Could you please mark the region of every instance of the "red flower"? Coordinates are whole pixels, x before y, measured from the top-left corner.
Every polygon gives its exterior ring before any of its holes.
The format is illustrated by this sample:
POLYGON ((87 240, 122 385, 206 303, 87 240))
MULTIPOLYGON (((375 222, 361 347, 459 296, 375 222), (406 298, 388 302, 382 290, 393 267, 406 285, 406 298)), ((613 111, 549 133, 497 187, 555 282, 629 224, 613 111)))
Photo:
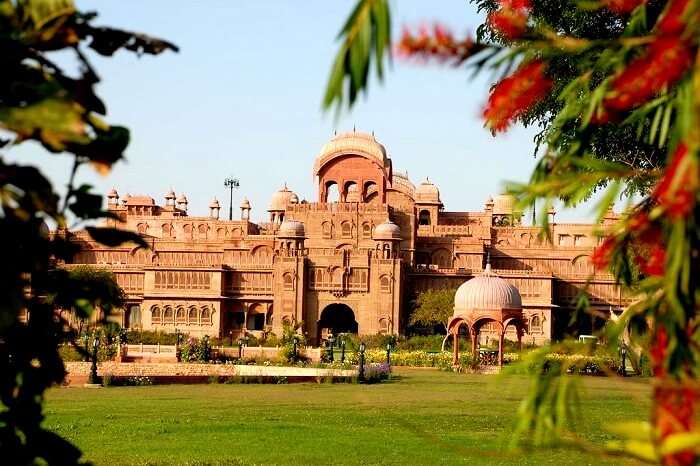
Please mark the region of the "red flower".
POLYGON ((531 6, 528 0, 500 0, 500 9, 488 15, 488 21, 491 27, 496 30, 508 40, 513 40, 522 36, 527 28, 527 20, 531 6))
POLYGON ((638 254, 635 259, 641 270, 646 276, 663 276, 665 269, 666 252, 662 245, 656 244, 651 250, 646 258, 638 254))
POLYGON ((658 31, 664 34, 676 34, 681 32, 685 29, 685 24, 682 20, 683 15, 689 3, 689 0, 671 0, 669 3, 666 11, 657 24, 658 31))
POLYGON ((432 34, 427 27, 421 27, 415 36, 410 29, 404 28, 401 39, 397 45, 396 52, 400 57, 409 58, 415 57, 424 59, 435 58, 441 61, 455 60, 459 64, 471 56, 474 52, 479 50, 472 39, 468 38, 461 40, 456 40, 448 29, 439 24, 435 24, 432 29, 432 34))
POLYGON ((544 73, 546 67, 545 63, 539 60, 535 60, 524 64, 510 76, 497 83, 492 90, 486 107, 483 113, 486 126, 495 131, 503 131, 517 118, 526 112, 549 92, 553 83, 544 73))
MULTIPOLYGON (((693 432, 696 424, 696 406, 698 399, 697 387, 668 383, 658 385, 654 390, 654 423, 661 441, 675 434, 693 432)), ((664 456, 662 463, 666 465, 694 465, 696 457, 695 451, 688 449, 664 456)))
POLYGON ((662 178, 652 194, 653 198, 661 205, 672 219, 681 219, 687 217, 694 208, 696 192, 698 188, 700 175, 697 160, 685 144, 681 143, 677 148, 662 178))
POLYGON ((653 372, 655 377, 663 378, 665 374, 664 363, 665 365, 666 351, 668 346, 669 340, 668 334, 665 327, 659 325, 655 333, 654 338, 650 346, 650 354, 653 372))
POLYGON ((610 263, 612 256, 613 251, 616 245, 615 237, 611 236, 607 236, 604 240, 600 245, 595 248, 591 257, 591 261, 594 266, 598 269, 604 269, 608 267, 610 263))
POLYGON ((678 37, 658 37, 649 47, 646 54, 632 61, 622 73, 615 78, 612 84, 613 94, 604 101, 606 107, 613 110, 622 111, 631 109, 651 98, 662 88, 673 83, 682 77, 692 63, 692 51, 690 46, 684 41, 678 37))
POLYGON ((612 11, 619 14, 625 14, 630 12, 639 6, 646 3, 648 0, 605 0, 604 3, 607 8, 612 11))

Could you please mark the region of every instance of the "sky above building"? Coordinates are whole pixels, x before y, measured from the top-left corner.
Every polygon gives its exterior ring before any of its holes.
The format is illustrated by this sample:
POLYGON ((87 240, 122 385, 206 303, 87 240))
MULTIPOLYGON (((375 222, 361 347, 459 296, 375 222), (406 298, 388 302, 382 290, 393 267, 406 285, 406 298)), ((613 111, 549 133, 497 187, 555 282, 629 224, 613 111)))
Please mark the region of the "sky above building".
MULTIPOLYGON (((150 194, 158 203, 170 188, 189 197, 191 215, 207 215, 209 202, 215 196, 221 200, 224 214, 229 207, 224 178, 232 175, 240 180, 240 188, 234 195, 235 214, 244 195, 251 200, 253 220, 267 219, 266 210, 272 193, 285 183, 303 199, 316 200, 316 189, 312 172, 313 161, 324 143, 337 131, 373 131, 392 157, 395 170, 406 171, 416 185, 427 177, 439 187, 447 210, 481 210, 487 196, 498 194, 507 180, 526 181, 534 165, 534 130, 517 127, 495 138, 484 128, 480 117, 493 76, 485 75, 472 80, 467 69, 394 61, 383 85, 373 81, 369 92, 353 110, 335 118, 333 112, 323 113, 320 105, 330 66, 338 48, 337 35, 355 0, 209 0, 205 2, 177 2, 161 0, 142 2, 107 2, 103 0, 77 0, 80 9, 99 11, 97 23, 146 33, 172 41, 181 48, 180 53, 138 57, 123 52, 110 59, 90 55, 103 81, 97 90, 108 104, 108 121, 131 128, 133 138, 127 152, 128 160, 117 165, 106 178, 85 167, 78 177, 104 194, 114 185, 121 194, 150 194)), ((402 25, 418 25, 440 21, 458 34, 472 33, 483 20, 466 0, 402 0, 393 2, 394 38, 400 34, 402 25)), ((12 151, 11 157, 40 164, 60 189, 68 179, 70 160, 60 155, 48 155, 38 147, 28 145, 12 151)), ((590 217, 590 207, 558 215, 558 219, 576 220, 590 217)))

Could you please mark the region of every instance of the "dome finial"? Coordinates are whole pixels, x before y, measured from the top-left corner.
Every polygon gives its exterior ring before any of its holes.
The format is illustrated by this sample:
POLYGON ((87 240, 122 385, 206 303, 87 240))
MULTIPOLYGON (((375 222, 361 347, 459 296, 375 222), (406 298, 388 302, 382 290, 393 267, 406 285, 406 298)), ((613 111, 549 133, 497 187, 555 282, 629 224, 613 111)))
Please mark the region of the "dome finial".
POLYGON ((487 251, 487 255, 486 264, 484 272, 485 275, 490 275, 492 272, 490 257, 490 251, 487 251))

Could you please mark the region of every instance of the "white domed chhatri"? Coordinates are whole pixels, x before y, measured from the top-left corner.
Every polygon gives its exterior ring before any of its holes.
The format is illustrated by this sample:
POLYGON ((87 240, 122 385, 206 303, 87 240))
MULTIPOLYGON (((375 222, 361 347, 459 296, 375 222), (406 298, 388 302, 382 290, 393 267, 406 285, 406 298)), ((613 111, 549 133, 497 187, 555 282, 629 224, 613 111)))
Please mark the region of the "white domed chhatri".
POLYGON ((376 240, 401 240, 401 232, 399 226, 394 223, 390 220, 388 220, 383 223, 379 225, 375 228, 373 238, 376 240))
POLYGON ((515 198, 511 195, 506 194, 502 194, 495 197, 493 201, 493 215, 514 215, 515 198))
POLYGON ((426 203, 433 204, 441 204, 439 188, 427 179, 417 187, 415 191, 415 199, 417 203, 426 204, 426 203))
POLYGON ((268 211, 271 212, 281 212, 285 211, 288 205, 298 203, 298 196, 293 192, 289 190, 286 184, 280 190, 273 194, 268 211))
POLYGON ((209 207, 211 209, 220 209, 220 204, 217 198, 216 197, 210 202, 209 207))
POLYGON ((490 264, 487 264, 486 268, 482 274, 471 279, 462 284, 458 289, 455 295, 455 299, 454 316, 470 311, 477 310, 499 310, 514 309, 518 310, 522 308, 522 303, 521 296, 517 288, 493 273, 490 264))
POLYGON ((251 209, 251 205, 248 199, 246 198, 244 198, 240 205, 240 208, 243 209, 251 209))
POLYGON ((291 220, 284 220, 280 226, 277 236, 281 238, 305 238, 305 227, 303 223, 299 221, 291 220))

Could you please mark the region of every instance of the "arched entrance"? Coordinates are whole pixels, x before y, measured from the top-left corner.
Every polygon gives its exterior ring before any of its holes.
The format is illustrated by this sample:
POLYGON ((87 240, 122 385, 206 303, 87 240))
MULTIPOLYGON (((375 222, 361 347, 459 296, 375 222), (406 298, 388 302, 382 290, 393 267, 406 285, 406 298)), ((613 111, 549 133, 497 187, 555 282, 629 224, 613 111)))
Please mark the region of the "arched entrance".
POLYGON ((336 334, 343 333, 358 333, 358 325, 354 313, 350 307, 344 304, 339 303, 335 303, 327 306, 322 312, 317 325, 319 342, 325 334, 330 333, 336 334))

